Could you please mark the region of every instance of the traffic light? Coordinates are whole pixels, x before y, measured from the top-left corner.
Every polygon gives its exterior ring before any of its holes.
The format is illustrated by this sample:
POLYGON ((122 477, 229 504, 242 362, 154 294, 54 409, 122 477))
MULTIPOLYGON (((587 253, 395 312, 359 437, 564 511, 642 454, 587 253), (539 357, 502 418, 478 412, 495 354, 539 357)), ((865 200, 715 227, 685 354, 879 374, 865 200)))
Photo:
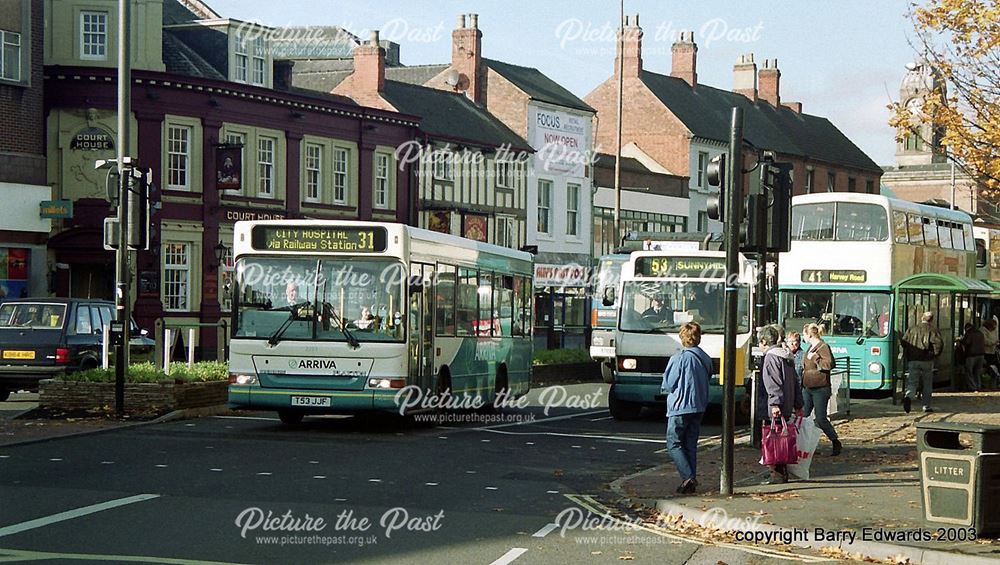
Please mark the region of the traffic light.
POLYGON ((150 212, 149 195, 152 182, 152 171, 148 168, 131 168, 132 174, 129 179, 128 226, 128 248, 136 250, 149 250, 150 212))
POLYGON ((771 252, 786 252, 790 250, 792 173, 792 164, 785 162, 767 162, 760 164, 759 186, 751 188, 751 193, 747 198, 747 211, 741 234, 742 249, 755 253, 766 241, 766 251, 771 252), (764 233, 764 242, 760 241, 756 227, 760 222, 765 222, 764 233))
POLYGON ((706 210, 709 218, 719 221, 724 220, 726 154, 720 154, 711 160, 707 167, 706 174, 709 185, 719 188, 719 195, 710 196, 707 200, 707 206, 706 210))

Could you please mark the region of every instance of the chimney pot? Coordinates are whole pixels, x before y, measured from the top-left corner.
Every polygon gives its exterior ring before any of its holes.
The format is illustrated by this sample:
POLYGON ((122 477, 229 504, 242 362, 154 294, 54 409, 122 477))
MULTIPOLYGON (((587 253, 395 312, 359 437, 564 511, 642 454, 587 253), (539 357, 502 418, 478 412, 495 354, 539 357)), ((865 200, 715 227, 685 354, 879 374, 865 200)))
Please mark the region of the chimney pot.
POLYGON ((478 29, 478 14, 474 13, 469 15, 470 21, 470 27, 473 29, 478 29))
POLYGON ((757 68, 754 59, 753 53, 749 53, 740 56, 734 68, 734 82, 733 91, 746 97, 755 103, 757 99, 757 68))
POLYGON ((457 22, 456 29, 462 29, 466 27, 466 16, 463 14, 458 16, 458 20, 457 22))
POLYGON ((370 35, 370 44, 374 46, 379 46, 379 30, 371 30, 370 35))

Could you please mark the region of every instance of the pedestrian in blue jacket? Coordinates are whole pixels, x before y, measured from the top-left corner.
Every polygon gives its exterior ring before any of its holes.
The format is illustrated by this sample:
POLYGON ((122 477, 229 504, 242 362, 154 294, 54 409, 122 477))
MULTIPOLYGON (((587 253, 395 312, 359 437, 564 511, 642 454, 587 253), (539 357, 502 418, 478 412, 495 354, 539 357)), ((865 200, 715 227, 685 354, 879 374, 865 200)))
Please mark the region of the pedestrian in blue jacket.
POLYGON ((708 354, 698 346, 701 340, 701 327, 696 323, 686 323, 679 329, 679 338, 684 349, 670 358, 664 374, 661 390, 667 394, 667 414, 668 420, 666 441, 667 449, 677 468, 682 480, 677 493, 692 493, 697 489, 696 470, 697 447, 701 422, 708 403, 709 383, 712 372, 712 361, 708 354))

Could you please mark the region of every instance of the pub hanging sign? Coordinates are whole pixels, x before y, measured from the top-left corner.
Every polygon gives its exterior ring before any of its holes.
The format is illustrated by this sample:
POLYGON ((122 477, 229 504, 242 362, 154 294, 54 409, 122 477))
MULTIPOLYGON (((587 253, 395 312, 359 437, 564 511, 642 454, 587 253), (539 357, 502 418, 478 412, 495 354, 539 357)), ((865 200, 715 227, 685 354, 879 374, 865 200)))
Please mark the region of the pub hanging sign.
POLYGON ((70 149, 76 151, 114 151, 114 140, 112 135, 105 131, 96 127, 88 127, 76 133, 72 138, 70 144, 70 149))

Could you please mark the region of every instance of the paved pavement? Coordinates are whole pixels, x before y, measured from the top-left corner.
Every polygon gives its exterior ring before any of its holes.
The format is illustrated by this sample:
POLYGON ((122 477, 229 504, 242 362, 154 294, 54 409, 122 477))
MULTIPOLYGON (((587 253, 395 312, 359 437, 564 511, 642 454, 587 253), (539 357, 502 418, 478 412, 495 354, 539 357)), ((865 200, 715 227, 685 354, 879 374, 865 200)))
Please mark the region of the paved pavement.
POLYGON ((676 520, 662 515, 682 515, 694 522, 687 527, 718 527, 731 533, 714 532, 723 540, 734 536, 733 532, 766 531, 768 524, 808 532, 807 542, 830 555, 858 554, 880 558, 908 559, 914 563, 1000 562, 1000 541, 979 539, 971 541, 968 529, 949 527, 940 528, 924 523, 915 442, 915 421, 956 421, 1000 424, 1000 392, 986 393, 942 393, 935 396, 936 412, 928 414, 918 412, 907 414, 887 400, 867 400, 854 403, 851 420, 837 421, 838 432, 845 445, 844 453, 836 458, 829 455, 830 444, 823 438, 814 461, 811 481, 794 481, 786 485, 759 486, 768 473, 758 463, 759 451, 747 445, 738 447, 735 460, 736 494, 730 498, 718 495, 716 470, 720 463, 717 450, 705 452, 699 462, 703 484, 700 493, 689 497, 672 494, 677 482, 674 466, 667 464, 637 473, 614 484, 617 492, 658 512, 653 519, 676 520))

